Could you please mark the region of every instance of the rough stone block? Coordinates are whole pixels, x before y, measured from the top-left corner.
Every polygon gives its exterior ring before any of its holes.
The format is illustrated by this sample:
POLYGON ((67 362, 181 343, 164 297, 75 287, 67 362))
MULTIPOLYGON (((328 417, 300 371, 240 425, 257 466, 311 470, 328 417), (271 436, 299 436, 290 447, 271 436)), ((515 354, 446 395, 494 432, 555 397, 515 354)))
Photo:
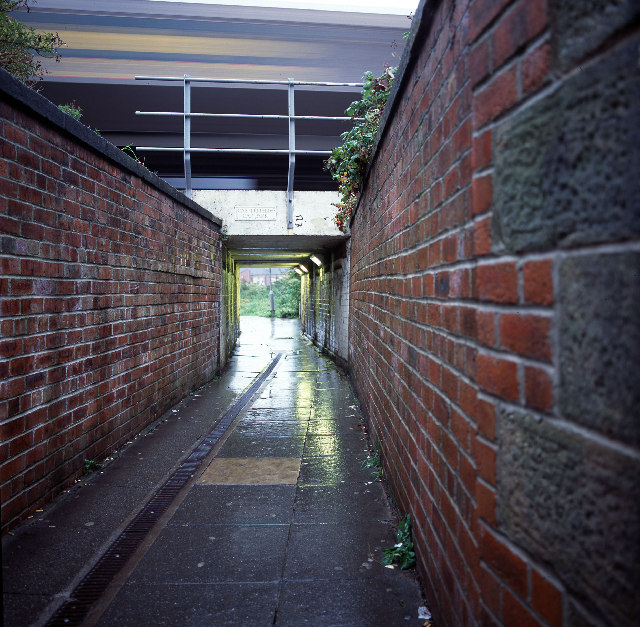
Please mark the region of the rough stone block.
POLYGON ((640 14, 640 4, 635 0, 564 0, 554 3, 555 27, 554 31, 556 54, 559 66, 563 69, 567 69, 599 47, 613 34, 624 27, 640 14))
POLYGON ((499 527, 508 537, 538 560, 550 566, 572 596, 582 604, 594 618, 595 623, 622 626, 636 625, 640 610, 640 542, 640 460, 573 432, 518 412, 511 412, 500 416, 497 489, 499 527))
POLYGON ((494 248, 517 252, 542 250, 625 239, 640 234, 640 178, 632 164, 640 162, 640 73, 633 71, 638 62, 638 41, 613 49, 602 61, 587 67, 565 82, 557 91, 527 107, 504 122, 494 134, 495 175, 492 225, 494 248))
POLYGON ((637 382, 640 369, 640 329, 637 318, 640 310, 640 252, 629 252, 617 254, 597 254, 573 257, 564 261, 560 267, 559 278, 560 311, 559 318, 559 405, 562 415, 568 419, 626 443, 640 445, 640 421, 637 416, 640 405, 640 387, 637 382))

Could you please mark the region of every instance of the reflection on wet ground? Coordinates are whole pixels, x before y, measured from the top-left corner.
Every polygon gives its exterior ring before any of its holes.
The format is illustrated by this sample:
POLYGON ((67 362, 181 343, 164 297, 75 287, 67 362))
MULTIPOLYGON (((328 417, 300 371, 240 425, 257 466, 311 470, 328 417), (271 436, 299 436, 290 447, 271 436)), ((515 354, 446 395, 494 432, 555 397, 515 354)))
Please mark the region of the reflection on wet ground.
POLYGON ((298 320, 242 318, 240 341, 221 382, 230 393, 239 394, 278 353, 284 353, 273 374, 241 416, 215 456, 99 620, 100 625, 168 624, 175 625, 418 625, 419 590, 411 575, 381 566, 382 549, 395 543, 391 512, 382 487, 361 464, 368 452, 363 421, 346 375, 300 335, 298 320))

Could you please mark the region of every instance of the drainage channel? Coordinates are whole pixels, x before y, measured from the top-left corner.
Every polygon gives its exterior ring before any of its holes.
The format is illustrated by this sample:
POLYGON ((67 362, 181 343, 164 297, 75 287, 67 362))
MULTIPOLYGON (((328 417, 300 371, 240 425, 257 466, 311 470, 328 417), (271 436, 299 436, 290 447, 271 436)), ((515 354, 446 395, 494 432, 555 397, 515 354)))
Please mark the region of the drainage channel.
POLYGON ((62 604, 46 623, 50 627, 81 625, 94 604, 142 543, 145 538, 195 472, 200 465, 277 365, 283 354, 279 352, 266 368, 244 392, 209 433, 173 473, 102 555, 91 569, 76 586, 67 601, 62 604))

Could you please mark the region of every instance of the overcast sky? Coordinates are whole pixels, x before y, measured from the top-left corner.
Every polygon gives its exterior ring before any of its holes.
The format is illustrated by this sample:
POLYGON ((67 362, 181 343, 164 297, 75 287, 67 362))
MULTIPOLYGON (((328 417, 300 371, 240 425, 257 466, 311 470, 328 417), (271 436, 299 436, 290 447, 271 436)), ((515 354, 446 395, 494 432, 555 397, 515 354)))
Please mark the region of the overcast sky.
POLYGON ((397 0, 393 2, 389 0, 324 0, 320 2, 309 0, 241 0, 240 2, 228 0, 162 0, 164 1, 227 5, 236 5, 285 8, 302 8, 318 10, 325 10, 390 14, 402 15, 414 12, 420 0, 397 0))

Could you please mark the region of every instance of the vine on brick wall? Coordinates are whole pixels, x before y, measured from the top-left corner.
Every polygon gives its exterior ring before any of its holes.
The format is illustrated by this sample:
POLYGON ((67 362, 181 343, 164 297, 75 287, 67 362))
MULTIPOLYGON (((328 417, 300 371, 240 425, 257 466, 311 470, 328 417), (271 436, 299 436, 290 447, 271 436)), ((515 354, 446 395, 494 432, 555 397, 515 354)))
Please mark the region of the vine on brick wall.
POLYGON ((331 155, 325 163, 327 169, 338 183, 342 201, 333 204, 338 210, 334 219, 336 225, 342 232, 346 232, 350 218, 355 207, 367 166, 370 160, 375 139, 397 68, 387 67, 382 76, 375 78, 371 72, 365 72, 361 100, 352 102, 345 113, 353 118, 354 124, 352 128, 341 135, 342 145, 334 148, 331 155))

